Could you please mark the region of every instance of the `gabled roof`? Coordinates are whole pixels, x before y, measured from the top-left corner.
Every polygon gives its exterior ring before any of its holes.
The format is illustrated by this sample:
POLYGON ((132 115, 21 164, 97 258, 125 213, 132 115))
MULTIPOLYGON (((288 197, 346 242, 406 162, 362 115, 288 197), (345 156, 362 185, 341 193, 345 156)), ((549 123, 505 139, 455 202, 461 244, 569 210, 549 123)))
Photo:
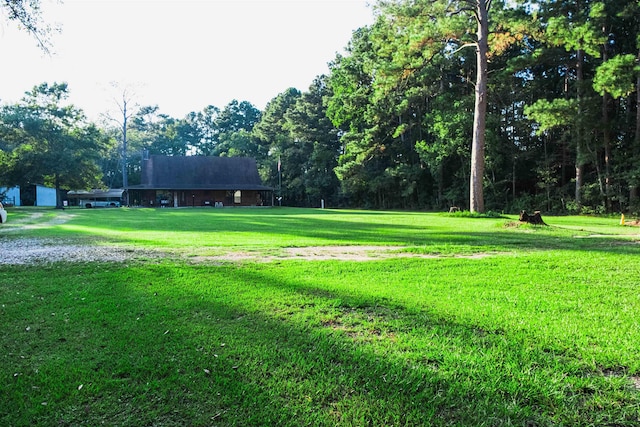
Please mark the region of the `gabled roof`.
POLYGON ((272 190, 272 188, 262 185, 255 159, 243 157, 184 156, 168 156, 152 155, 147 160, 143 160, 142 167, 141 185, 129 186, 130 189, 196 190, 272 190))

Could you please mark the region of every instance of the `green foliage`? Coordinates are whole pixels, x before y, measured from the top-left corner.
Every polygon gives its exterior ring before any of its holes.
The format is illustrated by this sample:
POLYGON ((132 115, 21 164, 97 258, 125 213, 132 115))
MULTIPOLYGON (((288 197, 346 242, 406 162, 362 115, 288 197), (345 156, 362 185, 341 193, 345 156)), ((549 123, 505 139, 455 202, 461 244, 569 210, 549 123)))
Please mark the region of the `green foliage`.
MULTIPOLYGON (((549 211, 566 213, 574 205, 577 211, 626 211, 638 205, 640 140, 637 136, 637 67, 640 12, 636 0, 524 1, 492 1, 489 13, 487 106, 484 156, 471 157, 476 66, 476 19, 470 8, 480 3, 467 1, 385 0, 375 4, 376 18, 374 24, 355 30, 344 52, 332 59, 328 76, 318 76, 305 92, 292 88, 274 97, 263 112, 246 102, 233 101, 222 109, 211 105, 178 120, 159 113, 158 107, 144 107, 131 119, 128 173, 132 184, 139 182, 141 150, 170 155, 252 156, 257 160, 264 183, 281 190, 286 206, 318 206, 323 199, 332 206, 362 206, 387 209, 445 209, 452 205, 466 207, 471 184, 471 158, 483 157, 484 165, 482 184, 486 210, 515 211, 530 204, 549 211)), ((24 111, 4 109, 0 132, 0 164, 7 183, 9 165, 24 164, 12 174, 26 180, 52 180, 51 176, 36 178, 30 165, 39 145, 28 134, 36 129, 34 122, 19 124, 24 111)), ((106 186, 120 186, 121 152, 119 130, 106 129, 106 154, 98 155, 106 186)), ((41 87, 43 97, 54 97, 54 93, 41 87)))
POLYGON ((589 55, 598 58, 600 55, 600 48, 604 43, 606 39, 598 25, 597 21, 605 16, 604 3, 587 1, 581 5, 574 2, 568 2, 558 1, 557 3, 567 5, 562 14, 555 10, 556 15, 549 18, 546 30, 546 38, 551 44, 564 47, 567 51, 582 50, 589 55))
POLYGON ((106 146, 106 137, 96 126, 87 122, 83 112, 71 105, 64 105, 68 92, 67 83, 55 83, 51 85, 44 83, 36 87, 18 104, 4 106, 0 112, 0 121, 3 125, 0 134, 3 144, 5 168, 1 173, 3 182, 9 185, 48 184, 58 189, 81 189, 100 187, 101 172, 98 163, 106 146))
POLYGON ((615 98, 619 98, 630 95, 636 89, 634 81, 640 70, 637 64, 637 59, 635 55, 630 54, 618 55, 601 64, 596 70, 596 74, 593 81, 594 89, 602 95, 606 92, 610 94, 615 98))
POLYGON ((261 160, 265 154, 258 143, 254 140, 250 134, 254 127, 259 122, 261 114, 260 111, 247 101, 240 102, 233 100, 220 112, 215 121, 216 132, 219 134, 219 141, 216 147, 211 151, 210 155, 243 156, 252 157, 261 160))
POLYGON ((570 125, 577 114, 577 103, 575 99, 555 99, 551 102, 544 99, 540 99, 533 104, 524 108, 524 112, 530 120, 535 120, 539 125, 537 132, 541 134, 556 127, 570 125))
POLYGON ((482 213, 463 210, 458 211, 445 214, 445 215, 453 217, 470 218, 506 218, 505 216, 497 212, 489 211, 482 213))

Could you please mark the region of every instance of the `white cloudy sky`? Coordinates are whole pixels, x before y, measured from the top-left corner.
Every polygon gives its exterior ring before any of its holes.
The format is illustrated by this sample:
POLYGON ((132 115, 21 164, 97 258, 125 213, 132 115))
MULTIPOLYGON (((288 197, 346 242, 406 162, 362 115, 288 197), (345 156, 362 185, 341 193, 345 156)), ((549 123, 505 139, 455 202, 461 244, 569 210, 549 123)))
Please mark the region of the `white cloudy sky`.
POLYGON ((373 13, 366 0, 66 0, 62 3, 42 0, 46 21, 59 24, 62 31, 52 37, 53 47, 51 56, 44 55, 31 37, 0 16, 0 103, 15 102, 34 86, 43 82, 68 82, 72 101, 92 118, 117 108, 115 98, 122 95, 123 88, 134 94, 133 101, 141 105, 158 105, 162 113, 179 118, 192 111, 199 111, 208 105, 223 107, 232 100, 248 101, 262 110, 268 101, 290 86, 305 91, 317 75, 328 73, 327 63, 348 44, 353 30, 373 23, 373 13), (120 89, 113 89, 111 82, 118 82, 120 89))

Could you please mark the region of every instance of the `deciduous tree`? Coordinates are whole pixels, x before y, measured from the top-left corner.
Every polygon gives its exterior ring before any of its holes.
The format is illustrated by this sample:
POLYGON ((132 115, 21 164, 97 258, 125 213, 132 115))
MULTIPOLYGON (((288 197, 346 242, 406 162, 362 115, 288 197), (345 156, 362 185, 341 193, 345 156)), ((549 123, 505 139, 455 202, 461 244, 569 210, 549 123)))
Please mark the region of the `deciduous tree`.
POLYGON ((51 85, 44 83, 33 88, 18 104, 4 106, 0 112, 1 134, 6 169, 2 171, 2 179, 7 185, 46 184, 56 188, 58 196, 57 205, 61 206, 60 189, 83 189, 100 186, 101 171, 98 163, 106 143, 106 137, 95 125, 88 123, 83 112, 72 105, 65 104, 68 94, 67 83, 55 83, 51 85))

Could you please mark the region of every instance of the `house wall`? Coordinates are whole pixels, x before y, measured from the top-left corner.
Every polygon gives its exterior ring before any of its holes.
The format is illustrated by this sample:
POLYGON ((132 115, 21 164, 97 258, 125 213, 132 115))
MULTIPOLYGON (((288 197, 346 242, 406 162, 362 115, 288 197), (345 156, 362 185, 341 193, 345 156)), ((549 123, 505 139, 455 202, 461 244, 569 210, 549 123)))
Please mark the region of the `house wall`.
POLYGON ((257 206, 270 205, 271 201, 262 192, 251 190, 242 190, 239 195, 239 201, 234 191, 218 190, 180 190, 176 191, 164 190, 130 190, 130 201, 133 206, 152 207, 202 207, 209 206, 213 207, 244 206, 257 206))

